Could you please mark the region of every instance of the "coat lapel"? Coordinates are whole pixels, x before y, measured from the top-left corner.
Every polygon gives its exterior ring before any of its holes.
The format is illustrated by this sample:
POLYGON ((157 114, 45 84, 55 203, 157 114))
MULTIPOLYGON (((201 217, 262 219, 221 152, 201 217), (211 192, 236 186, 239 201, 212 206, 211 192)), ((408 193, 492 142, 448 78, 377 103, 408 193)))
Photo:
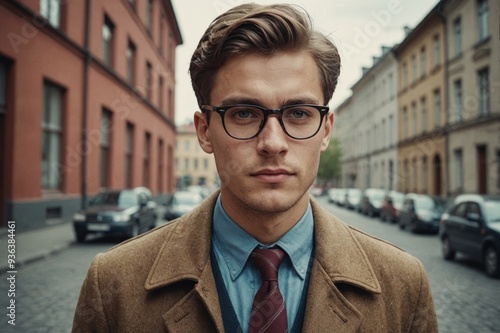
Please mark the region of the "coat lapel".
POLYGON ((314 261, 309 284, 303 332, 356 332, 363 319, 362 315, 343 295, 335 284, 348 284, 359 288, 371 293, 377 294, 381 293, 381 288, 366 254, 354 237, 348 226, 330 215, 312 198, 313 213, 315 222, 315 248, 314 261))
MULTIPOLYGON (((144 289, 151 291, 179 282, 189 280, 196 286, 190 291, 162 316, 168 332, 192 332, 197 331, 212 332, 223 332, 222 316, 210 260, 211 235, 213 210, 218 193, 217 192, 199 207, 165 228, 172 228, 168 234, 170 238, 166 239, 150 271, 144 289), (206 325, 211 321, 213 325, 206 325)), ((348 227, 325 211, 315 200, 311 198, 315 225, 315 255, 309 284, 303 332, 325 332, 330 331, 347 332, 356 332, 363 319, 362 315, 342 294, 335 284, 341 283, 348 284, 375 294, 381 293, 380 285, 364 252, 348 227)))
POLYGON ((163 315, 164 324, 169 332, 193 332, 197 331, 212 332, 223 332, 222 317, 210 260, 211 238, 213 209, 217 196, 216 192, 198 208, 180 218, 179 220, 166 227, 174 229, 169 232, 170 238, 165 241, 150 271, 145 284, 145 290, 152 291, 179 282, 189 280, 194 282, 196 286, 163 315), (209 325, 210 321, 214 324, 209 325))

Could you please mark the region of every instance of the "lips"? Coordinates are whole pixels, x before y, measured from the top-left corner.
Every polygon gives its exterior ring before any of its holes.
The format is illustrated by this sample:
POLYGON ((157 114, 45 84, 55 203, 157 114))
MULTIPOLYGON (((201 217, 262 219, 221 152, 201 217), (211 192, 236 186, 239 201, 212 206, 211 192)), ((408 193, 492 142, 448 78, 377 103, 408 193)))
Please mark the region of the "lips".
POLYGON ((287 180, 291 177, 294 176, 294 173, 288 170, 284 169, 263 169, 251 174, 254 177, 262 181, 271 183, 275 183, 282 182, 287 180))

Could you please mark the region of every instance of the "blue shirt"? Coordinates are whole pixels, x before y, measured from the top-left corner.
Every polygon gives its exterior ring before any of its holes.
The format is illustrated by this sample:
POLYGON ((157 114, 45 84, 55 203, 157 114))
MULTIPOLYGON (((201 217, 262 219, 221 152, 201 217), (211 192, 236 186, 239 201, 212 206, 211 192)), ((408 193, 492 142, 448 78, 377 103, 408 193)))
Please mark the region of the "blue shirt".
POLYGON ((314 225, 312 211, 310 203, 305 213, 295 226, 274 244, 266 246, 261 244, 239 226, 227 215, 222 206, 219 196, 214 209, 212 243, 214 251, 225 286, 243 332, 248 332, 251 310, 254 297, 261 284, 260 273, 255 267, 248 262, 248 258, 255 247, 269 248, 277 245, 285 251, 288 255, 281 264, 278 275, 280 289, 286 304, 288 323, 289 328, 293 327, 304 291, 309 262, 313 251, 314 233, 314 225))

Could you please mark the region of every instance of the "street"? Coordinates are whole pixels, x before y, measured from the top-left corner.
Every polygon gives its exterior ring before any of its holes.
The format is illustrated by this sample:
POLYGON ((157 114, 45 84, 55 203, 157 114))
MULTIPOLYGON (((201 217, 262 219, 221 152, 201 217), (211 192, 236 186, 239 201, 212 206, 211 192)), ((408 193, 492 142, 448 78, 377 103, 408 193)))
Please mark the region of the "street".
MULTIPOLYGON (((441 256, 440 243, 436 235, 415 235, 399 229, 397 225, 366 217, 327 202, 326 196, 317 198, 323 206, 344 221, 359 229, 397 245, 420 259, 423 263, 428 273, 437 311, 440 331, 444 333, 492 332, 500 332, 500 280, 489 279, 477 264, 460 257, 454 262, 444 261, 441 256)), ((16 327, 8 325, 4 313, 1 325, 1 332, 69 332, 80 288, 91 260, 97 253, 102 252, 121 241, 120 239, 94 238, 83 244, 76 244, 54 256, 34 262, 19 269, 16 284, 16 327)), ((8 290, 7 274, 3 273, 1 277, 0 288, 3 292, 8 290)), ((8 305, 3 295, 1 306, 4 311, 8 305)))

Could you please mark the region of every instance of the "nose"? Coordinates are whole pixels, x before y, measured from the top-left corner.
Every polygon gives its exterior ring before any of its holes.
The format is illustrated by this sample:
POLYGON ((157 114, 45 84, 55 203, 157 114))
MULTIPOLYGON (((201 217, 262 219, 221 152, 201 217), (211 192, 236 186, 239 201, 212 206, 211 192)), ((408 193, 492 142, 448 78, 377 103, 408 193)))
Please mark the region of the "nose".
POLYGON ((261 131, 257 137, 258 143, 257 147, 259 154, 271 156, 272 155, 284 155, 288 150, 288 146, 287 135, 284 131, 281 125, 277 116, 269 116, 261 131))

